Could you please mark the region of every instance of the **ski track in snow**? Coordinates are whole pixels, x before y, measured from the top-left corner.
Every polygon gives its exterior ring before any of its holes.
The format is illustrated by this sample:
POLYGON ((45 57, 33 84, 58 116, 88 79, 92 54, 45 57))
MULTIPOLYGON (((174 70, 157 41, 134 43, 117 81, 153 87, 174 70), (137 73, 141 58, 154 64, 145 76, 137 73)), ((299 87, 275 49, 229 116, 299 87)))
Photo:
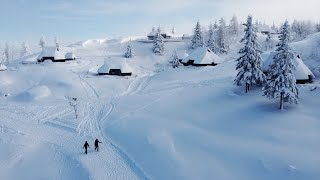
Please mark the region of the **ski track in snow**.
MULTIPOLYGON (((73 71, 72 72, 78 76, 81 84, 85 90, 88 98, 92 101, 96 101, 97 102, 87 103, 85 108, 88 114, 83 119, 79 124, 77 128, 78 134, 84 136, 98 137, 107 143, 100 146, 104 149, 108 149, 107 144, 110 146, 112 150, 118 154, 132 171, 141 179, 151 179, 149 175, 128 155, 125 151, 115 144, 106 136, 104 134, 101 127, 101 123, 107 120, 112 113, 116 109, 116 105, 113 99, 111 99, 109 104, 105 104, 105 99, 99 99, 99 95, 93 86, 77 73, 73 71), (105 112, 108 106, 110 107, 108 111, 109 112, 105 112), (88 92, 91 91, 91 93, 88 92)), ((144 76, 135 80, 130 84, 125 92, 115 97, 116 98, 127 95, 131 95, 135 94, 142 93, 149 83, 151 79, 151 76, 144 76)), ((107 162, 106 157, 102 155, 99 155, 102 161, 107 162)), ((100 170, 103 171, 103 168, 100 170)))
POLYGON ((101 127, 101 123, 106 122, 109 117, 115 109, 116 105, 111 99, 109 111, 105 114, 105 116, 101 118, 98 124, 98 128, 100 133, 100 136, 110 144, 117 153, 126 161, 129 166, 139 177, 139 179, 152 179, 134 160, 121 148, 110 140, 107 136, 105 136, 103 132, 101 127))
POLYGON ((94 99, 98 99, 99 97, 99 95, 93 86, 87 81, 82 77, 81 76, 81 75, 73 71, 70 72, 72 72, 76 75, 77 75, 80 80, 80 82, 83 87, 84 88, 88 98, 92 100, 94 99), (89 91, 93 92, 91 94, 90 96, 89 93, 90 95, 89 91))

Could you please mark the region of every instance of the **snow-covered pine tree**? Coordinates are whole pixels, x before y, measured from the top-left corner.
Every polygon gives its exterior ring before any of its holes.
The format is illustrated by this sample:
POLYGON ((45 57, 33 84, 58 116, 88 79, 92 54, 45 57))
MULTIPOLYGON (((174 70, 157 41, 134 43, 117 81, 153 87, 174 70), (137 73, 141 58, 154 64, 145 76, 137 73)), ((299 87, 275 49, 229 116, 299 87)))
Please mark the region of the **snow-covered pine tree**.
POLYGON ((208 32, 208 37, 207 46, 212 52, 217 53, 217 47, 215 39, 214 28, 212 24, 210 24, 208 32))
POLYGON ((230 21, 229 28, 229 32, 231 36, 234 36, 238 35, 239 31, 239 24, 237 18, 237 17, 235 14, 230 21))
POLYGON ((263 89, 264 95, 271 99, 280 98, 280 109, 283 109, 283 102, 288 101, 291 103, 298 103, 298 98, 299 91, 296 84, 296 79, 293 73, 293 71, 295 68, 293 61, 294 54, 291 47, 289 46, 290 34, 290 26, 287 20, 282 27, 279 37, 280 41, 277 46, 279 47, 276 50, 277 52, 273 59, 274 59, 273 63, 270 66, 267 83, 263 89))
POLYGON ((2 53, 2 58, 1 56, 0 64, 5 64, 6 60, 5 57, 5 53, 2 53))
POLYGON ((220 23, 217 34, 217 42, 219 49, 219 53, 224 54, 226 54, 228 51, 228 47, 226 41, 226 23, 224 19, 222 17, 219 22, 220 23))
POLYGON ((272 24, 271 29, 277 32, 278 31, 276 26, 273 22, 273 26, 272 24))
POLYGON ((172 58, 172 61, 169 62, 171 63, 173 68, 177 68, 180 64, 179 59, 177 55, 177 53, 175 50, 172 56, 173 60, 172 58))
POLYGON ((291 27, 291 31, 293 34, 293 40, 301 40, 305 38, 313 32, 313 26, 311 22, 309 21, 300 21, 294 20, 291 27))
POLYGON ((172 27, 172 32, 171 32, 174 36, 176 34, 176 30, 175 27, 172 27))
POLYGON ((58 42, 58 38, 59 37, 55 36, 55 39, 54 39, 57 51, 61 50, 60 49, 59 40, 58 42))
POLYGON ((133 58, 135 55, 133 49, 132 43, 131 40, 130 40, 127 46, 127 52, 126 50, 125 57, 128 58, 133 58))
POLYGON ((218 20, 216 20, 213 26, 214 29, 217 29, 219 27, 217 21, 218 20))
POLYGON ((4 62, 4 63, 9 64, 10 58, 9 49, 9 45, 7 42, 5 45, 4 56, 3 54, 4 62))
POLYGON ((244 47, 240 49, 239 53, 241 56, 235 61, 237 62, 236 66, 236 70, 238 70, 238 73, 235 80, 235 85, 241 85, 245 84, 246 93, 250 90, 250 86, 253 85, 260 85, 265 82, 266 82, 266 77, 264 73, 262 71, 260 67, 262 62, 260 46, 257 41, 257 30, 253 24, 252 23, 252 17, 248 16, 244 31, 245 33, 244 38, 240 42, 244 43, 244 47))
POLYGON ((30 54, 30 52, 28 44, 25 42, 23 42, 21 46, 22 49, 21 50, 20 56, 21 58, 25 56, 30 54))
POLYGON ((160 27, 159 27, 155 35, 153 43, 153 47, 152 49, 154 53, 161 55, 163 55, 164 51, 164 41, 162 36, 161 33, 160 27))
POLYGON ((274 46, 274 42, 272 37, 270 33, 269 32, 265 41, 265 49, 268 50, 272 49, 274 46))
POLYGON ((204 45, 204 38, 201 28, 201 26, 198 20, 197 23, 194 29, 193 38, 192 36, 191 43, 191 48, 194 49, 198 48, 199 47, 204 47, 205 43, 204 45))
POLYGON ((39 46, 43 49, 44 48, 46 44, 45 37, 43 36, 42 35, 39 42, 39 46))
POLYGON ((316 23, 318 24, 315 24, 315 28, 316 32, 320 32, 320 23, 316 23))

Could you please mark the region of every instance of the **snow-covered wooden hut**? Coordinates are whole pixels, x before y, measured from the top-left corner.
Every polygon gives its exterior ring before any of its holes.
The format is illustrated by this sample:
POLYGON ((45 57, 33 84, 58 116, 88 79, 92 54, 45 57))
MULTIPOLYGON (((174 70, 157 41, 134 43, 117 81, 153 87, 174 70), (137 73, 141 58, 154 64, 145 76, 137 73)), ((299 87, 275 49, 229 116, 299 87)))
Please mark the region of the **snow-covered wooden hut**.
POLYGON ((55 47, 44 47, 41 52, 37 59, 38 59, 38 62, 42 62, 46 60, 52 60, 54 62, 64 62, 70 60, 75 60, 76 57, 75 56, 73 52, 60 49, 59 50, 55 47))
POLYGON ((132 74, 132 68, 127 64, 125 60, 105 60, 104 64, 97 70, 99 71, 97 71, 99 75, 110 75, 127 76, 131 76, 132 74))
POLYGON ((189 56, 185 57, 181 62, 182 64, 186 66, 190 65, 195 66, 214 66, 222 62, 221 58, 210 50, 209 48, 205 47, 199 47, 192 52, 191 52, 189 56))
MULTIPOLYGON (((293 59, 294 64, 296 67, 294 71, 293 72, 296 79, 296 83, 299 84, 311 83, 315 76, 314 75, 311 71, 304 63, 300 55, 296 53, 293 59)), ((263 63, 262 70, 267 74, 269 70, 270 67, 269 67, 273 62, 274 61, 273 57, 275 56, 276 52, 271 52, 269 56, 265 59, 263 63)))
MULTIPOLYGON (((161 34, 164 39, 169 39, 173 37, 171 36, 173 36, 171 32, 164 28, 161 28, 160 30, 161 34)), ((152 30, 147 36, 149 40, 154 40, 155 36, 157 32, 157 29, 152 29, 152 30)))
POLYGON ((271 28, 270 26, 266 25, 259 25, 261 24, 257 25, 257 28, 259 32, 266 35, 269 34, 276 34, 276 31, 271 28))
POLYGON ((3 63, 0 63, 0 71, 4 71, 8 69, 7 68, 3 63))

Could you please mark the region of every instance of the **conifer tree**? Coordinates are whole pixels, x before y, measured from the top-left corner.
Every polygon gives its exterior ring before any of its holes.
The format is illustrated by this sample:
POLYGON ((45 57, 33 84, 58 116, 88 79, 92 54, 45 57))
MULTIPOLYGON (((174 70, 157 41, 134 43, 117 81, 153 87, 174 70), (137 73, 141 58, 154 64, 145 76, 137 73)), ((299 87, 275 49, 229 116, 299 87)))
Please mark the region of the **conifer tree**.
POLYGON ((234 15, 231 20, 229 26, 229 31, 230 35, 234 36, 238 35, 239 31, 239 25, 236 15, 234 15))
POLYGON ((236 70, 238 70, 238 73, 235 80, 235 85, 241 85, 245 84, 245 90, 246 94, 250 89, 250 85, 260 85, 266 81, 266 77, 264 73, 262 72, 261 67, 260 68, 262 62, 260 46, 257 41, 257 34, 256 36, 257 31, 253 24, 252 23, 252 17, 248 16, 244 31, 245 33, 244 38, 240 42, 244 43, 244 47, 240 49, 239 53, 241 56, 235 61, 237 62, 236 66, 236 70))
POLYGON ((204 39, 203 34, 201 28, 201 26, 198 20, 197 23, 194 29, 194 33, 192 38, 191 41, 191 48, 194 49, 198 48, 199 47, 204 47, 204 39))
POLYGON ((60 49, 59 40, 58 42, 58 38, 59 37, 55 36, 55 39, 54 39, 57 51, 61 50, 60 49))
POLYGON ((5 48, 3 56, 4 60, 4 63, 8 64, 10 60, 9 47, 8 41, 5 45, 5 48))
POLYGON ((272 49, 274 45, 273 39, 270 33, 268 33, 265 43, 265 49, 268 50, 272 49))
POLYGON ((174 36, 176 34, 176 30, 175 27, 172 27, 172 32, 171 32, 174 36))
POLYGON ((171 63, 173 68, 177 68, 180 64, 179 59, 177 55, 177 54, 176 50, 172 56, 173 60, 172 58, 172 61, 169 62, 171 63))
POLYGON ((284 101, 288 101, 291 103, 298 103, 298 98, 299 91, 296 84, 296 79, 293 73, 295 66, 293 62, 294 54, 291 47, 289 46, 290 36, 290 26, 287 20, 282 27, 279 37, 280 41, 277 46, 276 53, 273 59, 274 59, 273 63, 270 65, 270 69, 268 73, 268 79, 267 83, 263 89, 265 96, 271 99, 280 98, 280 109, 283 109, 283 105, 284 101))
POLYGON ((216 20, 213 26, 214 29, 217 29, 219 27, 217 21, 218 20, 216 20))
POLYGON ((46 44, 45 37, 43 36, 42 35, 39 42, 39 46, 43 49, 44 48, 46 44))
POLYGON ((217 47, 215 39, 214 28, 212 24, 210 24, 208 32, 208 37, 207 46, 212 52, 217 53, 217 47))
POLYGON ((154 53, 161 55, 163 55, 164 51, 164 40, 161 34, 161 32, 160 27, 159 27, 155 35, 153 43, 153 47, 152 49, 154 53))
POLYGON ((219 28, 217 34, 217 42, 219 49, 219 53, 224 54, 226 54, 228 51, 228 47, 226 41, 226 23, 224 19, 222 17, 219 22, 220 23, 219 28))
POLYGON ((23 42, 21 46, 22 49, 21 50, 20 57, 23 57, 30 54, 30 52, 28 44, 25 42, 23 42))
POLYGON ((131 40, 130 40, 127 46, 127 52, 126 50, 125 57, 128 58, 133 58, 135 55, 133 49, 132 43, 131 40))

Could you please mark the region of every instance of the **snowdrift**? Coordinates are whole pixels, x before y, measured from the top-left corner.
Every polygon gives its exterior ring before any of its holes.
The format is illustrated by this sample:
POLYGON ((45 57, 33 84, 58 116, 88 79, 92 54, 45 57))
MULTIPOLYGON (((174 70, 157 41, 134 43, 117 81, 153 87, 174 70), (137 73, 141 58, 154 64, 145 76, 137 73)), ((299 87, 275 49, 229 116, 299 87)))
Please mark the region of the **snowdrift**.
POLYGON ((306 39, 297 42, 291 43, 291 45, 294 49, 296 51, 300 53, 302 58, 304 61, 318 77, 319 73, 320 74, 319 70, 320 68, 320 32, 308 36, 306 39))
POLYGON ((35 101, 39 100, 44 99, 51 96, 52 94, 50 89, 46 86, 40 85, 41 86, 36 86, 31 88, 26 91, 21 93, 14 97, 15 100, 18 101, 23 101, 28 102, 35 101))

